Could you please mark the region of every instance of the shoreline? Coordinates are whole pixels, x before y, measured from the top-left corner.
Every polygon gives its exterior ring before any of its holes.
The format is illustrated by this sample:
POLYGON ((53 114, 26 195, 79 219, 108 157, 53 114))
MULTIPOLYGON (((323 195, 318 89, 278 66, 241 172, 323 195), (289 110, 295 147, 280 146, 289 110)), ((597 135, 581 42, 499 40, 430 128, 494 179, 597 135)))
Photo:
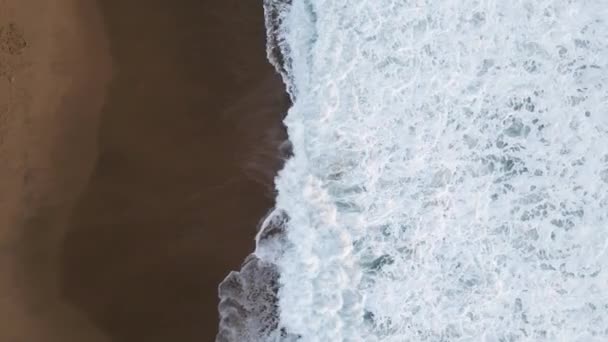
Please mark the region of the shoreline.
POLYGON ((187 1, 177 5, 159 1, 140 1, 120 2, 99 0, 109 38, 115 72, 102 114, 99 132, 99 155, 95 169, 76 206, 63 247, 63 289, 69 301, 117 341, 190 341, 213 340, 218 328, 218 285, 231 270, 236 269, 253 249, 257 223, 272 205, 273 195, 268 186, 269 174, 273 177, 280 164, 277 148, 283 134, 282 119, 286 106, 283 84, 265 56, 263 14, 261 4, 236 1, 187 1), (130 24, 134 17, 138 18, 138 25, 130 24))
POLYGON ((221 2, 188 0, 177 5, 161 1, 61 0, 52 6, 41 0, 1 0, 0 26, 14 22, 25 43, 10 45, 22 53, 7 57, 3 50, 0 55, 0 159, 11 161, 0 168, 0 228, 0 251, 1 316, 11 328, 0 330, 0 340, 89 341, 213 341, 218 328, 218 285, 230 271, 237 269, 253 249, 257 223, 273 205, 272 180, 282 163, 279 147, 286 137, 282 121, 289 102, 279 75, 265 58, 263 5, 233 0, 221 2))

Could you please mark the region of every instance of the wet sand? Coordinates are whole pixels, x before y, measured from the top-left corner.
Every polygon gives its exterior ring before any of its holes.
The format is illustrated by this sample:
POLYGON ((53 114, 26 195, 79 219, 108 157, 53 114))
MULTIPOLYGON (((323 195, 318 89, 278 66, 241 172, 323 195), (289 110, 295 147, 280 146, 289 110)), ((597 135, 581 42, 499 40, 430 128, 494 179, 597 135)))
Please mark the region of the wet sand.
POLYGON ((103 341, 102 334, 92 321, 61 299, 61 247, 66 231, 70 213, 95 164, 96 135, 104 94, 104 88, 110 77, 110 62, 101 19, 93 1, 59 0, 52 3, 40 0, 0 0, 0 341, 103 341))
POLYGON ((272 176, 281 163, 276 149, 285 136, 280 122, 287 105, 281 82, 265 59, 263 15, 260 1, 143 0, 61 0, 52 6, 41 0, 0 0, 0 26, 14 24, 26 42, 18 54, 0 53, 0 228, 0 341, 213 341, 217 327, 217 286, 230 269, 236 269, 252 248, 256 224, 272 204, 272 176))

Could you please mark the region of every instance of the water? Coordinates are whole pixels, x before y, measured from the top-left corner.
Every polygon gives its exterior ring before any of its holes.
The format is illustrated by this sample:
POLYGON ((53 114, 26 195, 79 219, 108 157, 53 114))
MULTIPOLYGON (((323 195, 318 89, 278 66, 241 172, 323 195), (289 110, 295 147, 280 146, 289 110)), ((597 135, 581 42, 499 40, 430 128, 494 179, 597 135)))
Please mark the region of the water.
POLYGON ((223 287, 224 304, 237 295, 241 297, 222 309, 223 327, 218 341, 608 341, 608 21, 608 6, 601 0, 490 1, 476 0, 377 0, 371 1, 265 0, 270 59, 281 73, 294 102, 285 120, 294 153, 276 179, 277 207, 264 223, 248 270, 230 275, 239 285, 223 287), (241 319, 228 319, 230 310, 241 312, 241 319), (260 282, 252 292, 241 285, 260 282), (263 289, 265 301, 253 298, 263 289), (235 328, 234 321, 249 325, 235 328))

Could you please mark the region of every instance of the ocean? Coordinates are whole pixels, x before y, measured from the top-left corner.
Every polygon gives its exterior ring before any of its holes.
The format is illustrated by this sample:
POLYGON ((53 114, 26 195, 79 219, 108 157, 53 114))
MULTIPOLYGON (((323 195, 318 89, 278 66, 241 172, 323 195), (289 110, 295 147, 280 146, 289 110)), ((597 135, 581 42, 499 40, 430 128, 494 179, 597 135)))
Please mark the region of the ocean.
POLYGON ((255 252, 220 285, 220 330, 217 341, 509 341, 608 341, 608 6, 601 0, 494 1, 490 0, 377 0, 371 1, 265 0, 269 60, 282 76, 293 103, 285 119, 293 154, 275 179, 276 207, 261 224, 255 252))

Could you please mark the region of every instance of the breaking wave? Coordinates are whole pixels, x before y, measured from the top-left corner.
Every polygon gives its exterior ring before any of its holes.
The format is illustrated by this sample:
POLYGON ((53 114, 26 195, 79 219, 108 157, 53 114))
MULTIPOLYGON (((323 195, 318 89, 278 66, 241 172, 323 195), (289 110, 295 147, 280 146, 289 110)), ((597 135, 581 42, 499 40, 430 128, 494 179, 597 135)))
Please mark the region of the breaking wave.
POLYGON ((269 59, 281 74, 294 103, 285 120, 294 153, 276 179, 277 205, 259 229, 256 252, 220 286, 220 341, 607 341, 608 333, 608 143, 608 6, 601 0, 486 1, 482 0, 331 0, 265 0, 269 59))

